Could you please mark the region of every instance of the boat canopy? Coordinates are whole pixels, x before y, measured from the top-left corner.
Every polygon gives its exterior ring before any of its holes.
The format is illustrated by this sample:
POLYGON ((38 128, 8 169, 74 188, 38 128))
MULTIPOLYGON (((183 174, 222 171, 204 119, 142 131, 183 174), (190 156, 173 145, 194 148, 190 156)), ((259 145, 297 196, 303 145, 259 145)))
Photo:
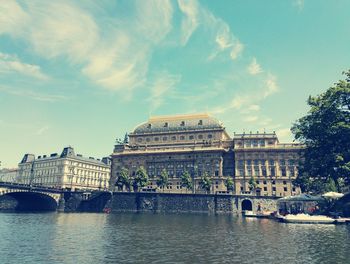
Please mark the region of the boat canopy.
POLYGON ((324 198, 320 196, 314 196, 307 194, 302 194, 294 196, 289 196, 282 198, 278 199, 278 202, 282 202, 303 201, 316 201, 316 202, 320 201, 324 201, 324 198))

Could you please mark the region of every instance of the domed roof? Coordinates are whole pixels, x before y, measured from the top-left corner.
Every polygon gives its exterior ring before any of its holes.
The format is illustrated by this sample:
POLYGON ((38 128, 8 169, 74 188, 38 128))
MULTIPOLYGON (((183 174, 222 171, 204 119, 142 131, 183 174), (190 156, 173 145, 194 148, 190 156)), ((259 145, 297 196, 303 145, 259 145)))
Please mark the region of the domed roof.
POLYGON ((196 130, 209 129, 224 129, 223 125, 216 119, 212 117, 207 114, 194 114, 190 115, 183 115, 169 116, 151 117, 147 122, 143 123, 135 128, 133 134, 153 133, 158 132, 164 132, 196 130))

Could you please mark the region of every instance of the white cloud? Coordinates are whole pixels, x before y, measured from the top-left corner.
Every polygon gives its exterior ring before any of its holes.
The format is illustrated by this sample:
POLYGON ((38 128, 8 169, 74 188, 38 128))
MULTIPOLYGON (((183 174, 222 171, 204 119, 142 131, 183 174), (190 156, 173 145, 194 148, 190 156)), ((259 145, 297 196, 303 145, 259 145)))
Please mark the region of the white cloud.
POLYGON ((260 111, 260 106, 256 104, 251 104, 253 105, 248 105, 244 107, 245 108, 241 110, 240 113, 244 114, 248 114, 252 112, 256 112, 255 113, 260 111))
POLYGON ((294 6, 300 11, 302 11, 304 8, 304 0, 294 0, 293 3, 294 6))
POLYGON ((266 88, 263 95, 265 98, 277 92, 279 88, 278 87, 276 79, 276 76, 269 74, 266 80, 265 79, 266 88))
POLYGON ((84 62, 93 48, 99 43, 99 30, 92 16, 70 3, 65 1, 55 2, 44 2, 32 1, 28 3, 28 15, 31 19, 27 28, 29 29, 23 36, 29 40, 36 53, 48 59, 64 56, 68 57, 72 62, 79 63, 84 62))
POLYGON ((4 0, 6 1, 1 1, 0 8, 0 34, 4 33, 16 36, 18 36, 23 33, 23 31, 28 22, 30 18, 17 2, 14 0, 4 0))
POLYGON ((219 18, 215 17, 212 13, 202 10, 202 18, 205 24, 215 32, 215 40, 216 46, 214 50, 210 55, 208 59, 211 60, 215 58, 219 53, 227 51, 229 52, 229 56, 232 60, 236 60, 242 53, 244 49, 244 46, 236 36, 232 33, 228 24, 219 18))
POLYGON ((9 4, 1 5, 0 10, 0 27, 0 33, 9 34, 15 38, 21 38, 27 41, 30 47, 39 55, 47 59, 53 59, 59 57, 66 58, 71 63, 81 67, 82 73, 94 82, 105 88, 112 90, 131 90, 143 83, 147 77, 148 66, 154 47, 162 41, 172 28, 172 19, 173 9, 170 1, 155 0, 151 1, 140 1, 130 8, 130 17, 125 18, 118 16, 108 18, 109 29, 105 24, 98 24, 88 9, 81 8, 67 0, 56 2, 49 1, 45 2, 33 0, 27 3, 23 8, 14 1, 9 1, 9 4))
POLYGON ((178 5, 180 9, 185 16, 182 20, 181 25, 181 43, 182 45, 186 45, 189 39, 198 26, 199 22, 198 14, 199 12, 198 8, 199 10, 198 2, 195 0, 191 1, 187 0, 178 0, 178 5))
POLYGON ((151 101, 151 110, 155 110, 161 106, 164 102, 165 97, 169 97, 173 90, 176 84, 180 82, 181 78, 181 76, 177 75, 173 75, 166 72, 161 72, 156 78, 154 82, 153 86, 151 90, 151 96, 148 101, 151 101))
POLYGON ((244 121, 250 123, 250 122, 254 122, 258 120, 258 116, 248 116, 244 118, 244 121))
POLYGON ((233 43, 232 51, 231 49, 230 56, 232 60, 233 60, 237 59, 239 55, 243 52, 244 46, 238 39, 233 43))
POLYGON ((248 67, 247 69, 250 74, 252 75, 256 75, 263 72, 263 71, 261 67, 257 62, 256 58, 253 58, 251 63, 248 67))
POLYGON ((291 134, 290 128, 284 128, 277 130, 276 133, 280 141, 285 141, 283 142, 290 141, 291 141, 292 137, 292 132, 291 134))
POLYGON ((42 135, 50 128, 47 126, 43 126, 45 127, 42 127, 35 132, 35 135, 42 135))
POLYGON ((6 74, 7 73, 13 73, 13 72, 25 75, 39 79, 43 80, 47 80, 48 76, 44 74, 41 70, 40 66, 36 65, 30 64, 25 63, 19 60, 16 56, 2 53, 0 51, 0 73, 6 74))
POLYGON ((40 93, 26 89, 15 89, 11 87, 1 86, 0 87, 0 92, 3 92, 11 95, 25 97, 29 99, 46 102, 54 102, 59 101, 66 100, 69 98, 67 97, 62 95, 48 94, 40 93))

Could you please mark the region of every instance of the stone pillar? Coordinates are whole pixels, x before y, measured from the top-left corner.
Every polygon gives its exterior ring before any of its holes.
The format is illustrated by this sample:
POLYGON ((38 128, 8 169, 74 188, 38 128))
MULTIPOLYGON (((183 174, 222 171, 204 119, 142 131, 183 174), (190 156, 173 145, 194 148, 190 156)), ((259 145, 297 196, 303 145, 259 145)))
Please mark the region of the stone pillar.
POLYGON ((219 162, 219 177, 222 177, 223 175, 223 158, 221 155, 219 162))

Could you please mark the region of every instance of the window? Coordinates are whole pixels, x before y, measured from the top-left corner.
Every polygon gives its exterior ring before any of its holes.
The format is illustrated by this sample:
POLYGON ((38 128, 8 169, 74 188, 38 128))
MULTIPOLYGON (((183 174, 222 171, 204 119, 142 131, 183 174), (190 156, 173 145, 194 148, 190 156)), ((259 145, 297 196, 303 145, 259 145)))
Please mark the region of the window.
POLYGON ((146 141, 149 142, 150 142, 150 138, 146 138, 146 141))
POLYGON ((276 192, 274 191, 276 191, 276 187, 272 187, 272 191, 276 192))
POLYGON ((275 167, 271 167, 270 170, 270 175, 274 177, 275 175, 275 167))
POLYGON ((185 136, 180 136, 180 140, 185 140, 185 136))
POLYGON ((267 187, 264 187, 264 191, 267 191, 267 187))
POLYGON ((203 139, 203 135, 198 135, 198 139, 203 139))
POLYGON ((193 134, 192 136, 191 134, 189 137, 189 140, 193 140, 194 138, 193 134))
POLYGON ((286 185, 287 183, 287 181, 283 181, 283 184, 286 185))
POLYGON ((171 140, 175 141, 176 140, 176 136, 172 136, 171 139, 171 140))
POLYGON ((284 192, 287 192, 288 190, 288 188, 286 187, 284 187, 284 192))
POLYGON ((286 170, 283 166, 281 169, 281 174, 282 176, 286 176, 286 170))
POLYGON ((163 137, 162 139, 163 141, 167 141, 167 137, 163 137))
POLYGON ((265 181, 263 181, 263 184, 266 185, 268 183, 265 181))
POLYGON ((211 139, 213 137, 212 134, 208 134, 207 138, 208 136, 208 139, 211 139))
POLYGON ((154 140, 155 141, 159 141, 159 137, 155 137, 154 140))

